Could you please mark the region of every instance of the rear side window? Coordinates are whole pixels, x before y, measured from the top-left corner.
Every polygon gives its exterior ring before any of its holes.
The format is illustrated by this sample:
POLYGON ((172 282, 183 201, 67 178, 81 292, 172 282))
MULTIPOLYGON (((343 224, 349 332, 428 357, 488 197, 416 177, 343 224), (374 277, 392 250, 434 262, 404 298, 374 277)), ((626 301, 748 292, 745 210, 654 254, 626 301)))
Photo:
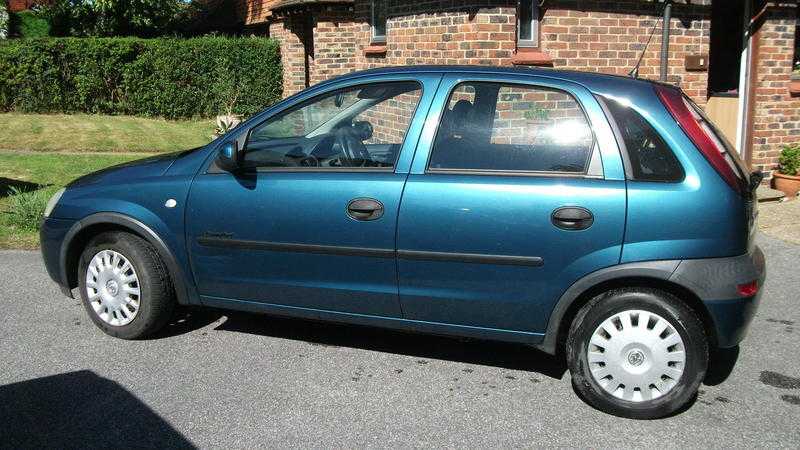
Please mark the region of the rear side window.
POLYGON ((452 92, 442 117, 432 151, 428 169, 434 171, 527 172, 582 174, 603 171, 598 157, 594 163, 594 138, 589 122, 578 102, 569 93, 544 87, 484 82, 471 82, 458 85, 452 92))
POLYGON ((629 177, 635 180, 667 182, 677 182, 683 180, 684 176, 683 168, 669 147, 656 130, 650 125, 648 121, 632 108, 611 99, 605 98, 606 103, 617 125, 627 152, 629 167, 629 177))

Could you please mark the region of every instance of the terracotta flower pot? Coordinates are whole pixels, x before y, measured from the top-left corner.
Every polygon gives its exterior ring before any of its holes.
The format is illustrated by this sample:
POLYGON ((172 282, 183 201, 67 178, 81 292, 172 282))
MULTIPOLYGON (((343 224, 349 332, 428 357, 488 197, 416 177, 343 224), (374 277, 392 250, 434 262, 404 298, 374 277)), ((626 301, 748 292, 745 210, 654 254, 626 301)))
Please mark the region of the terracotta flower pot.
POLYGON ((787 175, 775 172, 773 174, 773 184, 774 188, 785 193, 788 198, 793 198, 797 196, 800 191, 800 176, 795 176, 787 175))
POLYGON ((793 73, 790 78, 789 89, 791 96, 800 96, 800 73, 793 73))

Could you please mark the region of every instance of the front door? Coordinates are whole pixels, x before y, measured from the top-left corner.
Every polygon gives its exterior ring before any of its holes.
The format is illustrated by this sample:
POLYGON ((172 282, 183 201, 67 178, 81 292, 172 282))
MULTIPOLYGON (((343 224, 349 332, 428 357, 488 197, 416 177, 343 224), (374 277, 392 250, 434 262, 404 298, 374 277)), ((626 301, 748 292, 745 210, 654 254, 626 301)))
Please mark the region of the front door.
POLYGON ((396 218, 407 173, 395 171, 400 153, 414 150, 415 140, 403 145, 422 93, 421 84, 415 80, 364 84, 329 90, 278 113, 248 131, 243 165, 247 168, 231 174, 212 165, 196 177, 191 189, 186 222, 193 273, 202 299, 210 303, 221 300, 256 302, 285 306, 393 317, 400 317, 395 254, 396 218))
POLYGON ((519 332, 543 333, 555 301, 578 277, 619 262, 625 219, 625 184, 620 157, 608 123, 595 99, 581 86, 530 77, 498 81, 489 76, 464 79, 447 75, 443 80, 421 141, 431 143, 418 149, 403 196, 398 227, 398 261, 401 304, 407 319, 519 332))

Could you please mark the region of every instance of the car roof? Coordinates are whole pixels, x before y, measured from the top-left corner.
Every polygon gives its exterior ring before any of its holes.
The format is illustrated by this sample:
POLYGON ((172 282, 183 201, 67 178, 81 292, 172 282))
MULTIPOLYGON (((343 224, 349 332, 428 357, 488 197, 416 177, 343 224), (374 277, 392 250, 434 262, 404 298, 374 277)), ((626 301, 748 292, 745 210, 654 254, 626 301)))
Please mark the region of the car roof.
POLYGON ((434 73, 443 74, 483 74, 506 75, 525 75, 547 77, 577 83, 582 85, 594 92, 631 88, 659 83, 653 80, 648 80, 619 75, 591 72, 535 67, 472 66, 454 65, 418 65, 414 66, 390 66, 354 72, 331 79, 320 84, 327 84, 331 82, 370 76, 434 73))

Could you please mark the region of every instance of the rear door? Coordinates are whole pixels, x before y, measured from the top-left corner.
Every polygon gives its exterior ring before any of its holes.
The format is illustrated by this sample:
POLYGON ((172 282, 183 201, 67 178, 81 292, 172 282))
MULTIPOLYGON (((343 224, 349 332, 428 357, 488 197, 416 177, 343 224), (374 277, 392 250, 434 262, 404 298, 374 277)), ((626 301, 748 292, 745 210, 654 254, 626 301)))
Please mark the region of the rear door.
POLYGON ((619 262, 625 219, 625 183, 621 159, 609 125, 597 101, 583 86, 536 77, 451 76, 444 77, 433 103, 403 194, 398 225, 398 259, 400 299, 405 318, 473 327, 540 333, 546 329, 548 317, 560 294, 582 275, 619 262))

